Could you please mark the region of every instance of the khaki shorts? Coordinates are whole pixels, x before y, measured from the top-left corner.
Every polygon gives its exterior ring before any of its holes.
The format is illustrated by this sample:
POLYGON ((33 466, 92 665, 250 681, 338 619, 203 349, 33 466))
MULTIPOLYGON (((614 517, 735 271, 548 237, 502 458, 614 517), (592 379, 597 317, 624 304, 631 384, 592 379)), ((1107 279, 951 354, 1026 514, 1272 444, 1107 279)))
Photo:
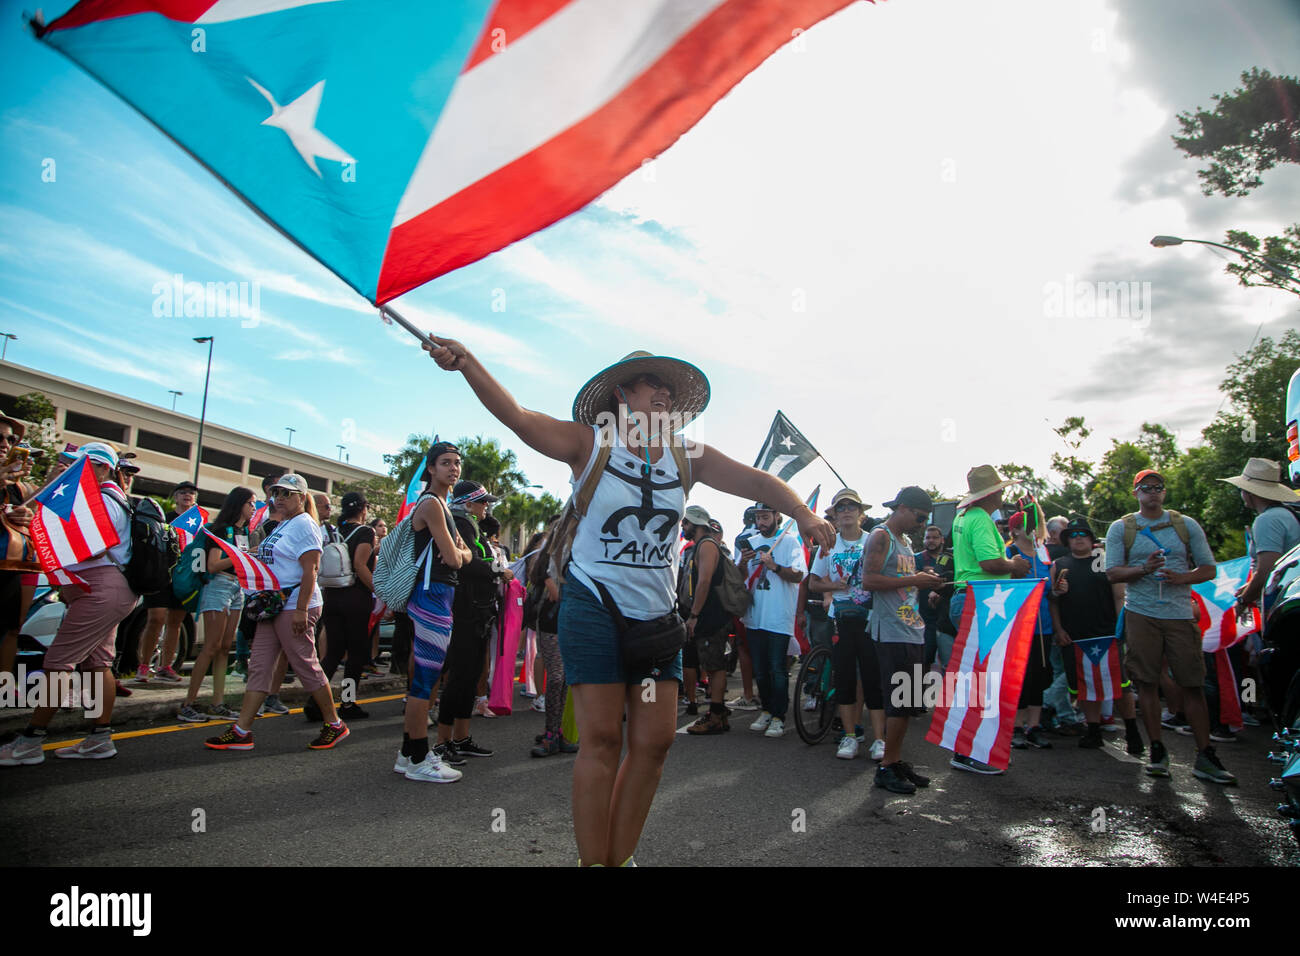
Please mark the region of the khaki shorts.
POLYGON ((1162 658, 1169 669, 1176 684, 1184 688, 1201 688, 1206 677, 1200 630, 1194 620, 1174 620, 1154 618, 1130 611, 1125 611, 1126 648, 1124 662, 1126 676, 1140 684, 1158 684, 1162 671, 1162 658))
POLYGON ((697 635, 694 640, 698 653, 699 669, 707 673, 727 670, 726 655, 726 647, 730 627, 726 627, 714 634, 702 637, 697 635))

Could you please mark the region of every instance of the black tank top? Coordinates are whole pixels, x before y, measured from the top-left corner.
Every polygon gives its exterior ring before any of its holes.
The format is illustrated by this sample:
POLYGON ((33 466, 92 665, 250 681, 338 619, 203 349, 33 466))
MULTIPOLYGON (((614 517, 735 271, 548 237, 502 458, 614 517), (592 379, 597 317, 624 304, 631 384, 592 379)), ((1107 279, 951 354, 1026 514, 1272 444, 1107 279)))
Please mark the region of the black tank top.
MULTIPOLYGON (((417 559, 424 551, 426 547, 431 547, 433 565, 429 577, 430 581, 456 586, 458 582, 458 570, 447 566, 443 561, 431 530, 426 527, 415 529, 415 551, 417 559)), ((454 542, 456 535, 455 525, 447 508, 441 507, 448 531, 454 542)), ((424 570, 422 565, 417 574, 417 587, 423 587, 424 570)))

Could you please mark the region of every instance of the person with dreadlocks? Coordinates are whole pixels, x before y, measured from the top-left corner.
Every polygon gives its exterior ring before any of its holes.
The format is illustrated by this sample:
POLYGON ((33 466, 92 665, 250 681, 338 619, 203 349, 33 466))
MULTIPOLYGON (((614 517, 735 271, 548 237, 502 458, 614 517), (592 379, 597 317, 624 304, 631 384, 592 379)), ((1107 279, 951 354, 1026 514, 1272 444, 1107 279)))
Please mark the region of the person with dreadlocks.
MULTIPOLYGON (((1041 598, 1037 626, 1029 651, 1026 673, 1022 687, 1012 745, 1015 749, 1046 749, 1052 747, 1041 726, 1043 695, 1052 681, 1053 674, 1049 657, 1053 631, 1048 594, 1050 584, 1041 598)), ((1046 530, 1041 508, 1033 498, 1019 500, 1020 509, 1010 516, 1008 525, 1013 540, 1006 548, 1006 558, 1022 557, 1030 566, 1028 578, 1049 578, 1051 563, 1045 548, 1046 530)))
POLYGON ((475 744, 469 732, 479 678, 485 664, 490 631, 496 612, 497 575, 493 568, 493 553, 482 538, 478 524, 486 515, 489 506, 499 500, 476 481, 460 480, 452 489, 451 510, 457 532, 471 550, 471 559, 460 567, 452 608, 452 632, 446 658, 438 718, 437 740, 434 750, 445 765, 462 766, 468 757, 491 757, 495 751, 475 744))

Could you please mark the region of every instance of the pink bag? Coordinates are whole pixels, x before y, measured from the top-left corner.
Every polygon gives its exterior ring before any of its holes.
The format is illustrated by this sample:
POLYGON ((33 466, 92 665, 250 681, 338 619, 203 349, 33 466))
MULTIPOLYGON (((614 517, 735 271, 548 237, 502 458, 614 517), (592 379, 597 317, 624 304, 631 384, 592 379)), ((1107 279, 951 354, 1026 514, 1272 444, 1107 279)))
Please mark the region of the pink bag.
POLYGON ((504 586, 505 593, 499 623, 496 650, 497 657, 493 663, 491 684, 489 696, 489 706, 496 715, 509 715, 512 711, 515 671, 514 667, 522 628, 525 589, 518 579, 513 579, 504 586))

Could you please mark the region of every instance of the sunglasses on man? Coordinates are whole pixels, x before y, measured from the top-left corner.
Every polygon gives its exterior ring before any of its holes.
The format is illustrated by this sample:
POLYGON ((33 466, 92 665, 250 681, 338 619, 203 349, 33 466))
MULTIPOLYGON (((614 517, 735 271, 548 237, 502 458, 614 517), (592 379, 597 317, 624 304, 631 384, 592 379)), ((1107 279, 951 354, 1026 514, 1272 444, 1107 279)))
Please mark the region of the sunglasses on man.
POLYGON ((1140 484, 1137 490, 1147 493, 1157 493, 1166 491, 1164 484, 1140 484))

